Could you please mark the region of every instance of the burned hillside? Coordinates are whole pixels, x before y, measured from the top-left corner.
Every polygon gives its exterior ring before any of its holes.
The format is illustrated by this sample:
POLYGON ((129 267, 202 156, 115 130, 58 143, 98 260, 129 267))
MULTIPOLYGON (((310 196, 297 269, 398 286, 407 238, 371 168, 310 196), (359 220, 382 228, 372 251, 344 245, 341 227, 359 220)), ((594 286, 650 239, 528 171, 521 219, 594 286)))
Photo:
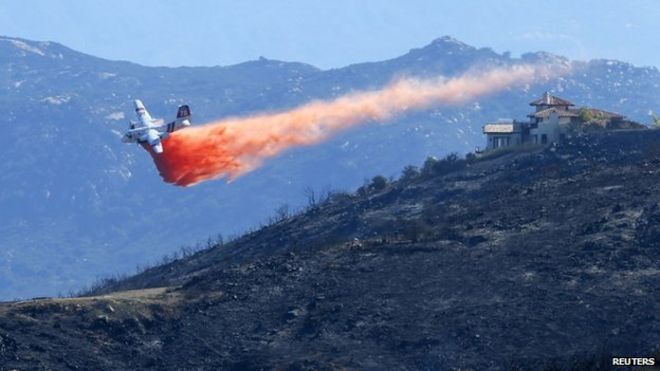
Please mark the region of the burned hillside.
POLYGON ((660 304, 658 300, 660 265, 656 257, 660 247, 660 131, 643 130, 583 135, 550 147, 525 147, 488 153, 481 158, 430 160, 418 171, 409 167, 398 182, 374 182, 354 194, 338 193, 298 215, 287 217, 236 240, 148 270, 136 276, 101 287, 87 297, 6 303, 0 306, 0 365, 5 368, 182 369, 511 369, 568 368, 588 359, 594 367, 609 355, 652 356, 660 347, 660 304))

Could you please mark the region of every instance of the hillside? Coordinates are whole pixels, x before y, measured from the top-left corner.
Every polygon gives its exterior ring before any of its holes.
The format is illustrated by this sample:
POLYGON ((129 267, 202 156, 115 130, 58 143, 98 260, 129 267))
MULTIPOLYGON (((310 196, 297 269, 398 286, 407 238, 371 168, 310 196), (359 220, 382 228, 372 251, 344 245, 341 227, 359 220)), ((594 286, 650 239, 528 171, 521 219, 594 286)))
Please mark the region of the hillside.
POLYGON ((135 266, 154 262, 155 258, 222 233, 225 239, 265 221, 281 204, 296 209, 305 203, 304 189, 352 190, 376 174, 396 175, 404 165, 452 152, 466 153, 485 143, 480 129, 484 122, 508 117, 521 118, 529 112, 527 103, 548 89, 579 104, 609 109, 641 122, 648 122, 647 112, 660 108, 660 74, 656 68, 638 67, 616 61, 575 62, 544 53, 531 53, 515 59, 487 48, 476 48, 446 36, 391 60, 358 64, 325 71, 303 63, 277 61, 264 58, 231 66, 167 68, 146 67, 127 62, 105 60, 80 53, 56 43, 0 37, 0 102, 2 106, 0 146, 0 254, 0 299, 63 294, 92 282, 96 277, 134 271, 135 266), (269 162, 264 167, 227 185, 221 180, 183 189, 162 183, 147 154, 137 147, 120 143, 119 138, 132 114, 131 99, 141 98, 155 117, 171 117, 180 103, 190 103, 193 113, 193 125, 228 116, 286 109, 317 98, 333 97, 357 89, 376 88, 398 76, 457 75, 475 66, 504 65, 523 61, 559 61, 572 64, 576 73, 543 85, 505 92, 457 107, 443 107, 401 117, 394 122, 351 130, 322 145, 292 150, 269 162))
POLYGON ((24 301, 0 305, 0 363, 6 368, 169 369, 498 369, 587 368, 613 355, 650 356, 660 348, 659 253, 660 229, 660 131, 643 130, 591 134, 551 148, 535 148, 497 153, 478 159, 428 162, 420 175, 413 171, 397 182, 366 188, 355 194, 337 194, 302 213, 279 221, 236 240, 148 270, 136 276, 98 288, 89 297, 24 301))

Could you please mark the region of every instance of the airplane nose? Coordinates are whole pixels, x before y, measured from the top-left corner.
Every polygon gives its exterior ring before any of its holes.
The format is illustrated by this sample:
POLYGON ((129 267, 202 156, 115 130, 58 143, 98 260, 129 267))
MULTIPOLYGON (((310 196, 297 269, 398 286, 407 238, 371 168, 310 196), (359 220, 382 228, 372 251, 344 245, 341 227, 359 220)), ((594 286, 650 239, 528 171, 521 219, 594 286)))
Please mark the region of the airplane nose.
POLYGON ((138 99, 134 101, 135 108, 138 109, 144 109, 144 106, 141 100, 138 99))

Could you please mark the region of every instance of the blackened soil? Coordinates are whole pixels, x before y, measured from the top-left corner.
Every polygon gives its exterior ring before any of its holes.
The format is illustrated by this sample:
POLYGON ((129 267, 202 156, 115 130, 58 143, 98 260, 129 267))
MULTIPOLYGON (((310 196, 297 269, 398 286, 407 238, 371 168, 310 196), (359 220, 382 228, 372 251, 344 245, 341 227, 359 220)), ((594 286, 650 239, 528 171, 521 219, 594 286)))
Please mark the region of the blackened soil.
POLYGON ((226 244, 148 271, 99 290, 93 298, 47 299, 0 305, 0 369, 170 369, 203 370, 283 369, 298 370, 349 369, 495 369, 608 369, 609 355, 652 356, 660 347, 660 131, 647 130, 593 135, 574 139, 559 146, 497 154, 460 165, 458 170, 447 173, 432 171, 362 195, 338 195, 300 215, 279 222, 226 244))

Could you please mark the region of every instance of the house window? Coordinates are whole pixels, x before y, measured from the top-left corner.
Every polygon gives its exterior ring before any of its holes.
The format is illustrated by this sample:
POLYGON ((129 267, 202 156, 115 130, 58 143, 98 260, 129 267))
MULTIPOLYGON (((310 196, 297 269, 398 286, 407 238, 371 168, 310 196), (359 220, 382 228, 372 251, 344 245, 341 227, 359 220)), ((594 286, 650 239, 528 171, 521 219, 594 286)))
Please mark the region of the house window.
POLYGON ((543 144, 547 144, 548 138, 547 140, 547 136, 546 134, 542 134, 541 137, 541 143, 543 144))

